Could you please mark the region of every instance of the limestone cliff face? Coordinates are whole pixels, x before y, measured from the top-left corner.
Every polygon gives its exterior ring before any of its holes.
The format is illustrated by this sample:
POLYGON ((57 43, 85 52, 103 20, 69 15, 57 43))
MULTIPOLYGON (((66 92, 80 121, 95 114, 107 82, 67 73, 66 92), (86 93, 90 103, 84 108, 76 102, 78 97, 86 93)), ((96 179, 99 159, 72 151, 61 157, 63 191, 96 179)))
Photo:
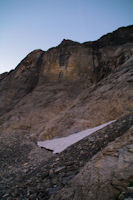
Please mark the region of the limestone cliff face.
POLYGON ((35 139, 44 139, 60 135, 68 134, 82 130, 116 118, 122 114, 131 112, 133 108, 133 98, 132 75, 133 71, 132 67, 133 63, 133 26, 123 27, 102 37, 98 40, 93 42, 87 42, 82 44, 68 40, 63 40, 60 45, 45 52, 41 50, 36 50, 27 55, 14 70, 6 74, 0 76, 0 114, 1 134, 19 131, 23 131, 27 135, 35 139))
POLYGON ((122 64, 127 60, 128 60, 133 53, 132 49, 133 35, 133 27, 132 27, 118 29, 118 30, 112 33, 106 35, 99 39, 98 41, 85 43, 81 44, 70 40, 63 40, 59 46, 55 47, 44 53, 42 60, 42 71, 41 76, 47 78, 52 81, 53 80, 59 81, 64 80, 72 80, 85 81, 90 84, 91 83, 97 82, 107 75, 122 64))
POLYGON ((23 60, 21 62, 16 68, 16 69, 6 74, 2 80, 1 78, 0 87, 0 91, 1 95, 0 100, 0 115, 2 115, 7 112, 11 110, 16 103, 17 103, 26 95, 33 90, 37 83, 39 77, 40 63, 42 52, 41 50, 36 50, 31 53, 23 60))
POLYGON ((46 53, 41 50, 36 50, 32 52, 23 60, 21 62, 17 67, 11 74, 9 73, 7 77, 11 79, 19 77, 19 79, 27 75, 29 79, 30 75, 35 76, 35 74, 38 70, 40 73, 40 79, 45 80, 53 81, 54 80, 58 81, 59 80, 83 80, 87 81, 87 78, 91 83, 96 82, 100 80, 120 65, 124 63, 133 53, 132 47, 133 39, 133 26, 124 27, 117 30, 102 37, 98 40, 93 42, 86 42, 82 44, 68 40, 63 40, 59 46, 49 49, 46 53))
POLYGON ((0 198, 4 200, 8 198, 13 199, 39 199, 58 199, 72 199, 79 200, 84 199, 111 200, 123 192, 133 179, 132 173, 133 169, 132 155, 133 149, 133 133, 132 129, 133 119, 133 108, 133 26, 123 27, 102 37, 98 40, 93 42, 87 42, 82 44, 68 40, 63 40, 61 44, 45 52, 41 50, 36 50, 27 55, 14 70, 0 75, 0 171, 0 198), (68 135, 118 118, 124 115, 125 116, 102 130, 91 135, 70 147, 59 155, 53 156, 51 152, 37 147, 37 141, 49 139, 56 137, 68 135), (105 147, 110 141, 112 143, 105 147))

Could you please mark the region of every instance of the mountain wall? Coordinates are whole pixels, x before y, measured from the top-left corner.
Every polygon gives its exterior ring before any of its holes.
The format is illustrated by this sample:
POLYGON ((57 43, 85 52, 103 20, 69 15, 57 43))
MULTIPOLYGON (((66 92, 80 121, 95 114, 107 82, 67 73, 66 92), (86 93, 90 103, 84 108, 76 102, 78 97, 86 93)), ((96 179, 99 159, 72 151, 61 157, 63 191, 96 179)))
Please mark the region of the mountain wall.
POLYGON ((26 56, 14 70, 0 75, 0 197, 2 200, 11 199, 64 199, 83 200, 92 199, 102 200, 103 196, 107 199, 117 198, 120 193, 126 191, 126 187, 133 181, 132 172, 132 139, 133 109, 133 26, 119 28, 119 29, 102 37, 98 40, 93 42, 86 42, 81 44, 70 40, 64 40, 56 47, 52 48, 47 51, 35 50, 26 56), (44 140, 69 135, 116 119, 118 121, 71 146, 59 155, 53 155, 52 152, 37 146, 37 140, 44 140))
POLYGON ((46 139, 61 135, 66 135, 86 129, 106 122, 118 118, 120 115, 132 112, 133 108, 133 71, 132 67, 133 61, 133 26, 119 28, 118 30, 117 30, 102 37, 98 40, 93 42, 86 42, 81 44, 70 40, 64 40, 56 47, 52 48, 45 52, 41 50, 36 50, 27 55, 14 70, 11 71, 0 76, 0 126, 1 134, 6 134, 10 135, 14 132, 23 132, 23 134, 35 141, 39 139, 46 139))

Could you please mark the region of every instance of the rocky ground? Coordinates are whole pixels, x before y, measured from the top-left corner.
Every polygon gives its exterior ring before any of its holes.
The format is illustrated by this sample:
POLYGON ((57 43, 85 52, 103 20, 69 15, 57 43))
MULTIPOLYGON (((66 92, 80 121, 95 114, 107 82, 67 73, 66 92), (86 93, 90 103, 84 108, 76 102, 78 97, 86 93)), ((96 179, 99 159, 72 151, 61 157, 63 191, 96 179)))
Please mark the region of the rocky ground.
POLYGON ((109 145, 94 156, 90 160, 83 168, 79 173, 79 174, 75 176, 73 180, 61 190, 52 196, 51 200, 57 199, 56 200, 62 199, 63 200, 92 200, 98 199, 96 200, 112 200, 119 199, 117 200, 132 199, 133 197, 133 192, 132 188, 133 180, 133 125, 131 121, 131 126, 123 135, 119 137, 114 141, 109 144, 109 145))
MULTIPOLYGON (((84 187, 89 187, 89 184, 93 184, 87 181, 89 176, 90 171, 84 170, 84 166, 92 168, 93 162, 89 160, 98 152, 100 151, 99 155, 108 155, 109 150, 113 161, 114 157, 121 159, 120 160, 119 167, 121 167, 121 172, 126 173, 127 167, 130 166, 128 169, 128 175, 125 174, 125 179, 121 174, 120 180, 125 181, 123 185, 114 193, 114 191, 111 193, 113 196, 106 197, 107 193, 105 185, 105 190, 99 190, 99 192, 105 191, 105 195, 106 199, 110 200, 114 197, 118 196, 124 189, 133 179, 132 173, 133 165, 132 161, 130 154, 126 159, 127 166, 123 165, 125 157, 120 155, 116 154, 122 146, 124 149, 128 142, 128 152, 132 152, 132 145, 129 143, 132 143, 132 132, 130 132, 130 141, 126 140, 128 130, 130 129, 133 124, 133 113, 124 117, 102 129, 85 138, 79 142, 71 146, 61 153, 53 156, 47 160, 43 157, 40 163, 39 162, 35 165, 27 159, 29 149, 24 148, 24 152, 23 163, 18 162, 21 165, 15 166, 15 161, 10 162, 11 157, 8 153, 6 154, 2 154, 4 163, 8 162, 8 166, 3 166, 1 171, 0 186, 0 198, 4 200, 7 199, 60 199, 76 199, 74 200, 82 199, 95 199, 104 200, 101 198, 102 194, 98 197, 95 198, 95 195, 88 197, 84 191, 86 189, 79 191, 80 190, 75 190, 83 193, 80 195, 74 192, 75 196, 73 196, 72 191, 73 187, 81 187, 74 184, 80 184, 84 187), (115 140, 115 138, 118 138, 111 147, 104 148, 110 142, 115 140), (69 197, 66 198, 66 194, 60 189, 64 188, 63 191, 70 188, 70 192, 66 193, 69 197), (75 181, 79 176, 79 181, 75 181), (88 172, 88 177, 86 173, 86 175, 83 174, 88 172), (85 175, 86 179, 82 181, 84 178, 85 175), (15 167, 18 169, 14 171, 15 167), (84 198, 81 196, 84 194, 84 198)), ((111 161, 106 163, 104 167, 105 172, 102 176, 110 174, 114 169, 113 162, 111 161), (109 174, 108 169, 110 172, 109 174)), ((97 187, 99 187, 101 183, 99 183, 95 180, 95 176, 89 181, 93 180, 97 187)), ((118 185, 117 181, 119 182, 119 177, 116 176, 114 180, 114 184, 118 185)), ((93 173, 96 177, 98 172, 93 173)), ((94 157, 94 164, 97 160, 94 157)), ((101 168, 101 164, 96 166, 101 168)), ((115 191, 116 187, 114 185, 113 188, 115 191)), ((44 157, 47 153, 42 154, 44 157)), ((103 156, 104 160, 107 157, 103 156)), ((108 185, 109 184, 107 179, 106 181, 108 185)), ((19 150, 17 153, 19 154, 19 150)))

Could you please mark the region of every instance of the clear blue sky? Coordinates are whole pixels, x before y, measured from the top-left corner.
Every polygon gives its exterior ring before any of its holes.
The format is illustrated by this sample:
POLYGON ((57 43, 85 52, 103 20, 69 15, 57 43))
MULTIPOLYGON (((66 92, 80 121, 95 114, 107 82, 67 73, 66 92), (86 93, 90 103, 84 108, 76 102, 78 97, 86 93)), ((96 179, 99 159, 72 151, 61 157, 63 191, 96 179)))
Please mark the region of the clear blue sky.
POLYGON ((102 35, 113 31, 119 27, 123 26, 127 26, 133 24, 133 0, 0 0, 0 73, 4 72, 16 67, 17 64, 31 51, 35 49, 40 49, 47 50, 47 49, 57 45, 64 39, 70 39, 76 41, 82 42, 86 41, 95 40, 102 36, 102 35))

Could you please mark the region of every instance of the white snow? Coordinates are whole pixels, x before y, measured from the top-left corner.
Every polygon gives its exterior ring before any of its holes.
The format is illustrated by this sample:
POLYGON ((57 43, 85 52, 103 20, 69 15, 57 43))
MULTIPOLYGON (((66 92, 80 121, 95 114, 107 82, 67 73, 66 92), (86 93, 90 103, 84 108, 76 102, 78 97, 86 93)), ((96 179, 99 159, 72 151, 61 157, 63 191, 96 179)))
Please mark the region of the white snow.
POLYGON ((116 120, 112 120, 114 121, 111 121, 107 123, 105 123, 99 126, 85 130, 68 136, 66 137, 59 138, 48 140, 42 141, 38 141, 37 144, 38 146, 43 147, 50 150, 53 150, 53 153, 59 153, 63 151, 68 147, 84 138, 85 137, 100 129, 101 129, 106 126, 110 124, 116 120))

